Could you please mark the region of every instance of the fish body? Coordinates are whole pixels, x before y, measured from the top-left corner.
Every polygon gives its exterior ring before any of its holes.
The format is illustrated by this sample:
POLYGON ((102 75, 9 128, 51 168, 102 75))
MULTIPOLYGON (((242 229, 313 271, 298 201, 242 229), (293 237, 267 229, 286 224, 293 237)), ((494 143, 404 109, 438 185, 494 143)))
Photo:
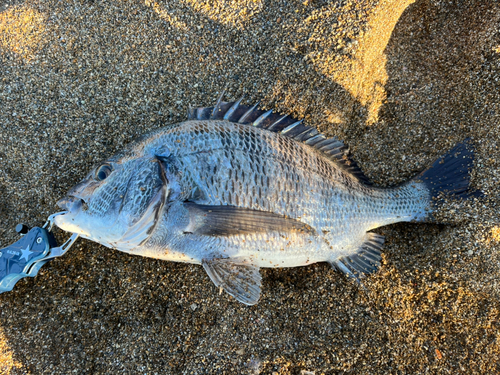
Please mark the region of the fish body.
POLYGON ((251 305, 259 300, 261 279, 258 269, 266 267, 295 267, 325 261, 356 279, 376 270, 380 264, 383 237, 369 231, 380 226, 403 221, 431 221, 435 204, 433 198, 443 192, 467 199, 472 151, 467 143, 461 144, 414 179, 397 187, 384 189, 371 186, 354 162, 346 158, 344 144, 336 139, 326 139, 315 130, 291 119, 236 103, 220 102, 213 108, 200 108, 192 112, 188 121, 161 128, 143 137, 97 167, 58 204, 69 212, 56 217, 56 224, 63 229, 118 250, 159 259, 202 264, 214 283, 242 302, 251 305))

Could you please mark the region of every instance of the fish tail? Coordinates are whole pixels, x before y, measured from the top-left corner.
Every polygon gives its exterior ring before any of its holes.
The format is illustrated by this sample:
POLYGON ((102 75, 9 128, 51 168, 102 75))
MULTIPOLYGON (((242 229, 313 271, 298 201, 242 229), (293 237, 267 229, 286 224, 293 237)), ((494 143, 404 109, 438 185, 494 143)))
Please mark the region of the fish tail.
POLYGON ((482 192, 478 190, 471 190, 470 184, 471 174, 474 158, 474 149, 470 138, 458 144, 450 151, 433 162, 429 167, 414 178, 409 183, 411 184, 418 183, 423 185, 430 195, 430 203, 425 215, 418 217, 416 221, 431 222, 435 221, 433 217, 432 212, 447 198, 451 198, 465 200, 483 196, 482 192))

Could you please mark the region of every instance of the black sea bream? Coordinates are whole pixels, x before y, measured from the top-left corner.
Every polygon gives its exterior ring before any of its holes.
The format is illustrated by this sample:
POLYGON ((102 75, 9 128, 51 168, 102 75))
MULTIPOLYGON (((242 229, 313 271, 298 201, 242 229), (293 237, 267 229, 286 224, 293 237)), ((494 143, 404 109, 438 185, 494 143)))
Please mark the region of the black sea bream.
POLYGON ((357 279, 377 270, 380 264, 383 237, 368 231, 388 224, 406 221, 432 221, 432 213, 439 201, 435 199, 440 193, 465 199, 472 195, 469 191, 469 173, 473 160, 473 153, 468 141, 460 144, 415 178, 397 187, 384 189, 371 186, 354 162, 346 157, 344 144, 336 139, 327 139, 314 129, 292 119, 242 105, 238 102, 228 103, 219 101, 214 108, 201 108, 191 111, 188 121, 164 127, 144 136, 95 168, 58 203, 67 213, 56 217, 55 222, 60 228, 118 250, 149 257, 203 265, 213 282, 241 302, 250 305, 257 303, 260 296, 261 277, 258 269, 264 267, 296 267, 318 262, 327 262, 344 273, 357 279))

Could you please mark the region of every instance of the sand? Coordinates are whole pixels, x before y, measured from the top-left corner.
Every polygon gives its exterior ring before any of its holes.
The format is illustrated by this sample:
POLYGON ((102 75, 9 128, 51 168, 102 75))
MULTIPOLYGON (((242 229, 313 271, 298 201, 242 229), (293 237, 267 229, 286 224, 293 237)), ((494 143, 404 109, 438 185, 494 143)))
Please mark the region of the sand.
MULTIPOLYGON (((445 224, 399 224, 375 230, 386 237, 383 266, 361 289, 324 263, 295 269, 263 270, 263 295, 257 306, 247 307, 218 292, 201 267, 130 256, 81 239, 66 255, 44 266, 36 278, 22 279, 11 292, 0 295, 0 372, 8 374, 84 374, 115 373, 146 374, 488 374, 499 373, 500 255, 500 7, 496 2, 420 0, 267 2, 253 0, 212 2, 200 0, 144 1, 82 1, 31 0, 0 2, 0 247, 18 240, 15 224, 42 225, 48 215, 56 211, 55 202, 93 167, 139 135, 167 124, 185 120, 188 107, 212 105, 223 89, 231 100, 245 94, 246 104, 261 101, 263 107, 291 114, 328 135, 343 139, 366 174, 377 186, 391 186, 406 180, 462 139, 472 136, 477 152, 473 185, 486 193, 481 202, 451 203, 438 215, 445 224)), ((69 236, 57 229, 57 238, 61 242, 69 236)))

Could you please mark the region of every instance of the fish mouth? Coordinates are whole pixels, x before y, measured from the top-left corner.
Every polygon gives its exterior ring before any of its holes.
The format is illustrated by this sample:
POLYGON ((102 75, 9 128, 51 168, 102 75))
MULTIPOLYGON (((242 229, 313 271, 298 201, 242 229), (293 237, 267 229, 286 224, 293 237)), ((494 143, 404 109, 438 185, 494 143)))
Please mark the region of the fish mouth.
POLYGON ((91 238, 84 225, 82 228, 81 218, 80 220, 76 220, 79 215, 81 211, 85 206, 85 202, 81 199, 74 196, 69 195, 57 201, 57 205, 65 211, 58 214, 54 217, 54 224, 63 230, 73 233, 77 233, 82 236, 86 238, 91 238))
POLYGON ((62 209, 68 213, 73 213, 77 211, 82 207, 83 201, 82 199, 72 196, 66 196, 58 201, 56 204, 58 206, 62 209))

